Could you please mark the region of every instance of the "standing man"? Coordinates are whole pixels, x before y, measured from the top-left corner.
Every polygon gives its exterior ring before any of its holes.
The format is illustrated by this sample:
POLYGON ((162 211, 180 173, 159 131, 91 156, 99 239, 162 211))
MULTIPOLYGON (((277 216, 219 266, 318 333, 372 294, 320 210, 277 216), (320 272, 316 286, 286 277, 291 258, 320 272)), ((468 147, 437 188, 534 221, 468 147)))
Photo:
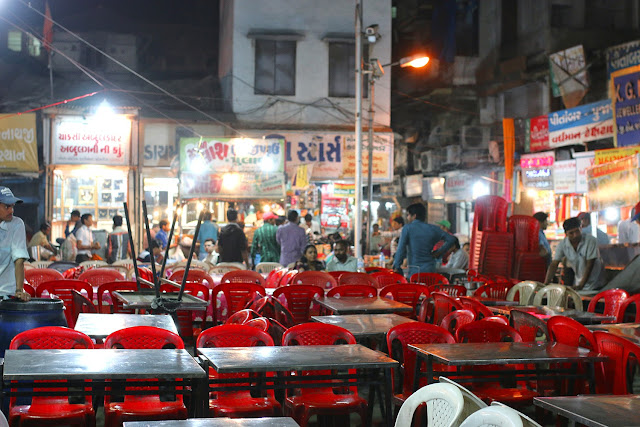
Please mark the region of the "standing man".
POLYGON ((207 255, 203 261, 212 265, 212 266, 216 264, 217 264, 219 255, 216 251, 215 243, 213 239, 206 239, 204 242, 204 247, 207 254, 207 255))
POLYGON ((243 230, 237 223, 238 214, 235 209, 229 208, 227 211, 227 216, 228 224, 219 232, 218 240, 219 262, 229 262, 244 263, 249 269, 248 250, 248 242, 243 230))
POLYGON ((199 243, 200 241, 199 258, 200 260, 204 260, 208 255, 203 243, 210 239, 214 240, 214 245, 218 238, 218 228, 216 223, 212 219, 212 212, 206 211, 203 217, 203 222, 201 223, 198 238, 199 243))
POLYGON ((280 264, 286 267, 286 266, 299 260, 307 243, 307 239, 304 229, 298 225, 298 212, 294 210, 290 210, 287 215, 288 223, 278 228, 276 235, 276 242, 281 246, 280 264))
POLYGON ((276 237, 277 229, 275 223, 277 216, 271 212, 267 212, 263 216, 264 225, 254 232, 251 249, 251 259, 255 266, 255 260, 256 254, 260 253, 260 262, 279 262, 280 258, 280 246, 277 241, 276 237))
POLYGON ((302 225, 302 227, 305 231, 308 237, 309 243, 311 243, 315 240, 320 237, 321 233, 320 224, 313 221, 313 214, 307 213, 304 217, 304 221, 305 221, 302 225))
POLYGON ((335 243, 334 248, 334 255, 331 260, 327 262, 326 267, 327 271, 342 271, 357 272, 357 262, 356 258, 348 254, 349 246, 348 242, 344 240, 340 240, 335 243))
POLYGON ((76 263, 80 263, 91 259, 92 255, 91 250, 100 248, 100 242, 94 242, 92 232, 90 228, 93 224, 92 215, 88 213, 81 215, 82 226, 76 231, 77 248, 76 263))
POLYGON ((597 290, 605 285, 604 265, 600 257, 596 238, 590 235, 581 233, 581 221, 577 218, 568 218, 563 224, 566 236, 558 245, 552 261, 547 271, 544 285, 551 283, 554 277, 559 264, 566 257, 566 263, 565 267, 570 267, 574 270, 576 283, 573 289, 597 290))
POLYGON ((533 216, 539 223, 539 255, 544 258, 545 258, 547 267, 550 265, 552 256, 552 251, 549 243, 544 232, 548 226, 548 214, 544 212, 536 212, 533 216))
POLYGON ((418 267, 418 272, 435 272, 436 266, 436 259, 440 258, 454 245, 456 238, 435 225, 425 223, 426 215, 426 209, 424 205, 420 203, 410 205, 407 209, 407 224, 403 227, 393 264, 394 270, 401 272, 402 262, 409 251, 408 261, 408 265, 418 267), (441 240, 445 241, 440 249, 434 251, 434 246, 441 240))
POLYGON ((123 226, 123 218, 120 214, 113 217, 113 231, 108 235, 107 244, 108 245, 107 252, 107 262, 112 263, 119 260, 130 258, 129 235, 127 230, 123 226))
MULTIPOLYGON (((578 214, 578 218, 581 222, 582 230, 582 234, 592 235, 591 226, 591 217, 590 213, 586 212, 582 212, 578 214)), ((596 237, 598 246, 610 244, 610 239, 608 235, 600 229, 596 228, 596 237)))
POLYGON ((630 212, 629 218, 625 220, 621 220, 618 224, 618 244, 633 243, 640 243, 640 228, 638 224, 634 218, 640 218, 640 201, 630 212))
POLYGON ((166 249, 168 242, 168 233, 170 230, 170 226, 168 220, 164 219, 159 222, 160 229, 156 232, 155 239, 159 242, 163 251, 166 249))
POLYGON ((26 233, 23 221, 19 218, 13 216, 14 206, 19 203, 24 202, 20 199, 16 198, 8 187, 0 186, 0 300, 14 296, 23 301, 27 301, 31 298, 28 293, 24 291, 23 287, 24 281, 24 261, 29 258, 26 242, 26 233))

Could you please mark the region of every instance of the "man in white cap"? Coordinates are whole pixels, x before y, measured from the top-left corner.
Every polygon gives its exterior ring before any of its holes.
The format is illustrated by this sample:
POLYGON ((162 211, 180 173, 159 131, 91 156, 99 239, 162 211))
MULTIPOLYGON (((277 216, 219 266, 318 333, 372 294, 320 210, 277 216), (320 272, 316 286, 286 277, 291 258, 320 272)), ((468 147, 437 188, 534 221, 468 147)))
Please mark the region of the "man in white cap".
POLYGON ((29 258, 26 241, 26 235, 24 223, 20 218, 13 216, 14 208, 15 204, 22 203, 21 199, 16 198, 8 187, 0 186, 0 300, 14 296, 19 299, 27 302, 30 298, 28 293, 24 291, 23 287, 24 281, 24 261, 29 258))

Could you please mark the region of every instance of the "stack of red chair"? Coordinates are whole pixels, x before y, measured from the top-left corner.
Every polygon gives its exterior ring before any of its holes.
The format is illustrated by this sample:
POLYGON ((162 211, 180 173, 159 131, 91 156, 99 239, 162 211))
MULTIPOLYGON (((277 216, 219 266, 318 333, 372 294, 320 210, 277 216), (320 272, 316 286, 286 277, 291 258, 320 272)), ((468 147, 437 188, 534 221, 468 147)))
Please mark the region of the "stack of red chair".
POLYGON ((509 218, 508 223, 508 230, 513 233, 515 244, 514 248, 515 250, 513 265, 512 277, 521 280, 531 280, 543 282, 545 278, 546 268, 546 262, 544 258, 539 255, 539 222, 534 218, 530 216, 520 215, 514 215, 509 218))
POLYGON ((514 234, 508 231, 506 223, 508 204, 504 198, 497 196, 482 196, 476 200, 470 252, 470 259, 469 268, 476 270, 482 274, 510 277, 512 268, 514 234))

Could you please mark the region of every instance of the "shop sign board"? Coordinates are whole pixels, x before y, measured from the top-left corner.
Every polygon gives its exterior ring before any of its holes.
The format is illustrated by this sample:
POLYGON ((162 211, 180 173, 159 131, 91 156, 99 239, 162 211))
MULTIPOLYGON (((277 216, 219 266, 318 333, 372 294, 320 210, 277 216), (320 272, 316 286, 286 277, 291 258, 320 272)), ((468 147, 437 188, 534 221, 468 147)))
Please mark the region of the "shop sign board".
POLYGON ((535 152, 542 151, 550 149, 549 140, 549 124, 548 115, 533 117, 529 120, 530 124, 529 129, 529 152, 535 152))
POLYGON ((401 177, 398 175, 394 175, 392 184, 388 184, 380 185, 380 197, 392 197, 401 196, 402 187, 401 184, 401 177))
POLYGON ((640 40, 633 41, 608 48, 605 52, 607 65, 607 74, 610 75, 616 71, 638 65, 640 65, 640 40))
MULTIPOLYGON (((374 133, 373 160, 372 178, 373 182, 391 182, 393 177, 393 133, 374 133)), ((340 179, 349 180, 355 180, 356 158, 355 154, 356 148, 356 143, 354 135, 350 134, 345 137, 345 143, 343 161, 343 167, 340 179)), ((367 184, 368 158, 368 135, 363 135, 362 161, 363 179, 363 183, 367 184)))
POLYGON ((598 102, 555 112, 548 114, 549 148, 555 148, 569 145, 582 144, 591 141, 606 138, 613 136, 613 118, 611 104, 610 100, 604 100, 598 102))
POLYGON ((131 140, 131 120, 125 117, 117 116, 107 120, 90 118, 86 119, 81 116, 60 116, 55 118, 53 122, 52 145, 51 155, 53 164, 59 165, 64 164, 94 164, 116 166, 124 166, 129 165, 131 140))
POLYGON ((355 198, 355 185, 348 183, 332 183, 330 184, 322 184, 321 190, 323 197, 338 198, 355 198))
POLYGON ((444 199, 446 203, 452 203, 456 202, 469 201, 473 200, 473 176, 469 174, 458 172, 455 173, 445 174, 445 195, 444 199))
POLYGON ((208 137, 204 138, 180 138, 180 168, 182 172, 204 171, 217 174, 226 172, 258 174, 267 173, 282 173, 284 169, 284 141, 280 139, 242 138, 225 138, 208 137))
POLYGON ((436 200, 443 201, 445 196, 445 187, 444 189, 445 178, 441 177, 427 177, 423 178, 422 189, 422 196, 423 200, 428 201, 432 201, 436 200))
POLYGON ((598 211, 603 210, 609 207, 618 207, 631 206, 637 203, 638 197, 640 190, 638 179, 638 155, 634 156, 628 157, 615 161, 601 164, 588 169, 587 173, 588 181, 588 189, 589 211, 598 211))
POLYGON ((555 161, 555 153, 551 151, 533 154, 526 154, 521 156, 520 163, 522 174, 523 186, 526 188, 532 188, 540 190, 553 190, 553 165, 555 161))
POLYGON ((640 65, 614 72, 611 76, 612 92, 615 114, 615 143, 616 147, 634 146, 640 144, 640 65))
POLYGON ((579 152, 580 156, 576 156, 576 193, 580 193, 585 194, 588 192, 587 170, 595 164, 594 152, 585 152, 580 154, 579 152))
POLYGON ((576 192, 577 172, 576 165, 576 160, 568 160, 564 161, 556 161, 553 168, 554 190, 556 194, 568 194, 576 192))
POLYGON ((4 173, 25 172, 38 172, 37 144, 36 125, 36 113, 28 113, 19 115, 9 114, 0 114, 0 172, 4 173))
POLYGON ((144 123, 144 142, 143 165, 147 167, 170 167, 173 159, 178 153, 176 140, 174 136, 175 130, 175 125, 164 123, 144 123))
POLYGON ((640 146, 631 146, 633 147, 617 148, 598 150, 595 151, 595 160, 594 164, 598 165, 618 160, 622 158, 634 155, 640 152, 640 146))
POLYGON ((417 175, 412 175, 404 177, 404 192, 406 197, 414 197, 422 195, 422 185, 423 183, 422 178, 422 174, 415 174, 417 175))
POLYGON ((250 173, 197 174, 188 172, 182 172, 180 182, 180 195, 182 199, 203 198, 223 198, 228 197, 236 199, 282 199, 285 195, 285 182, 283 173, 262 174, 258 175, 250 173))

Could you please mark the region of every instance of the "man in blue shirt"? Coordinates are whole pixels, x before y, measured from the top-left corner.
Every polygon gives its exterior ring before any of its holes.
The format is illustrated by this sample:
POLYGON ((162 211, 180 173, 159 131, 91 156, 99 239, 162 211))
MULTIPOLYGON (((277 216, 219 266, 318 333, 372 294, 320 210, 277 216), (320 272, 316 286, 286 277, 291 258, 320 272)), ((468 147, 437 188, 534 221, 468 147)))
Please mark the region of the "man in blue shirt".
POLYGON ((402 262, 407 255, 408 249, 408 265, 412 267, 417 267, 419 272, 435 272, 436 268, 436 264, 435 260, 442 257, 454 245, 456 238, 435 225, 427 224, 424 222, 426 218, 426 209, 424 205, 420 203, 410 205, 407 209, 407 224, 403 227, 393 265, 395 271, 401 271, 402 262), (434 246, 443 239, 444 245, 434 252, 434 246))
POLYGON ((545 257, 547 267, 550 265, 552 256, 552 251, 549 243, 543 231, 548 227, 548 214, 544 212, 536 212, 533 216, 539 223, 539 250, 540 256, 545 257))
POLYGON ((171 231, 170 230, 169 222, 165 219, 164 219, 159 222, 160 229, 156 234, 155 239, 159 242, 161 246, 161 250, 163 250, 167 247, 168 241, 168 236, 167 232, 171 231))
POLYGON ((203 260, 209 255, 205 248, 204 242, 209 239, 212 239, 214 243, 218 241, 218 228, 216 223, 212 221, 212 216, 211 212, 207 211, 203 217, 203 221, 200 227, 198 238, 200 244, 199 255, 199 259, 203 260))

